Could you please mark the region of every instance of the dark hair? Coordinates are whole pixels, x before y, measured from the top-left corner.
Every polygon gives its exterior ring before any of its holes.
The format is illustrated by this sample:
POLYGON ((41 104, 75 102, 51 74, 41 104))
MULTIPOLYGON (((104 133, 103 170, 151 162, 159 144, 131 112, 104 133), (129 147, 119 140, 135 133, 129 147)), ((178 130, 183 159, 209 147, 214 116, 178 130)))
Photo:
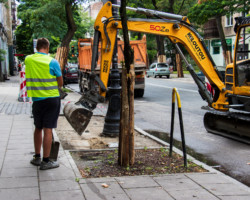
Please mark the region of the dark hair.
POLYGON ((48 39, 46 38, 39 38, 37 41, 36 48, 38 52, 40 49, 47 49, 48 48, 50 44, 48 39))

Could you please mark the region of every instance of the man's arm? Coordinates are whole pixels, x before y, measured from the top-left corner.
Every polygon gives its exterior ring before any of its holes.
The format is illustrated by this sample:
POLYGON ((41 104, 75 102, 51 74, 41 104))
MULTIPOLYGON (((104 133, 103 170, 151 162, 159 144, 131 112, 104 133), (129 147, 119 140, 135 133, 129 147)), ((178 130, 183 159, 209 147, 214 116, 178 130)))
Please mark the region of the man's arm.
POLYGON ((58 76, 60 77, 56 77, 59 89, 60 88, 63 86, 63 80, 62 76, 58 76))

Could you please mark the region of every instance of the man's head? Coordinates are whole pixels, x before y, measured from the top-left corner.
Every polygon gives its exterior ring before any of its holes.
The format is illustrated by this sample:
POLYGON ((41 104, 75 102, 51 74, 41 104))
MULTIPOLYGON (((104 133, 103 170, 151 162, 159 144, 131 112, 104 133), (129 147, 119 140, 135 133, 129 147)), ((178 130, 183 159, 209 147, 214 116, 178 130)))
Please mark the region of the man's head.
POLYGON ((46 38, 39 38, 37 41, 37 43, 36 48, 38 52, 42 52, 47 53, 49 52, 49 46, 50 44, 48 39, 46 38))

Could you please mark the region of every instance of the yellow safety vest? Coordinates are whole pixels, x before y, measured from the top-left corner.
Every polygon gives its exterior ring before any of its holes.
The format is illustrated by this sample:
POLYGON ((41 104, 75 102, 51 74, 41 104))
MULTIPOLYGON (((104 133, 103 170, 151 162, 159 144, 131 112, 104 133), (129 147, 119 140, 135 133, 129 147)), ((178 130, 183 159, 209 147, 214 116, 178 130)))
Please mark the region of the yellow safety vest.
POLYGON ((49 65, 51 61, 54 58, 52 58, 47 55, 37 53, 26 57, 25 62, 26 83, 27 93, 29 97, 57 97, 59 96, 58 85, 56 78, 56 76, 52 76, 50 73, 50 69, 49 65))

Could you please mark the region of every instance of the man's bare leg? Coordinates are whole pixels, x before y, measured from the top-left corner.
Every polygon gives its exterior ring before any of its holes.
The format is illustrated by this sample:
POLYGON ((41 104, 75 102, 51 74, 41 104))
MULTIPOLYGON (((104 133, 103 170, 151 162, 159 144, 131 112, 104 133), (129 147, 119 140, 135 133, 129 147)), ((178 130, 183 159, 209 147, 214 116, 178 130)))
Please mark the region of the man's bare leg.
POLYGON ((43 128, 44 132, 43 147, 43 158, 48 158, 50 154, 52 141, 52 129, 50 128, 44 128, 44 130, 43 128))
POLYGON ((35 153, 36 155, 40 154, 42 142, 42 129, 35 128, 34 135, 34 143, 35 153))

